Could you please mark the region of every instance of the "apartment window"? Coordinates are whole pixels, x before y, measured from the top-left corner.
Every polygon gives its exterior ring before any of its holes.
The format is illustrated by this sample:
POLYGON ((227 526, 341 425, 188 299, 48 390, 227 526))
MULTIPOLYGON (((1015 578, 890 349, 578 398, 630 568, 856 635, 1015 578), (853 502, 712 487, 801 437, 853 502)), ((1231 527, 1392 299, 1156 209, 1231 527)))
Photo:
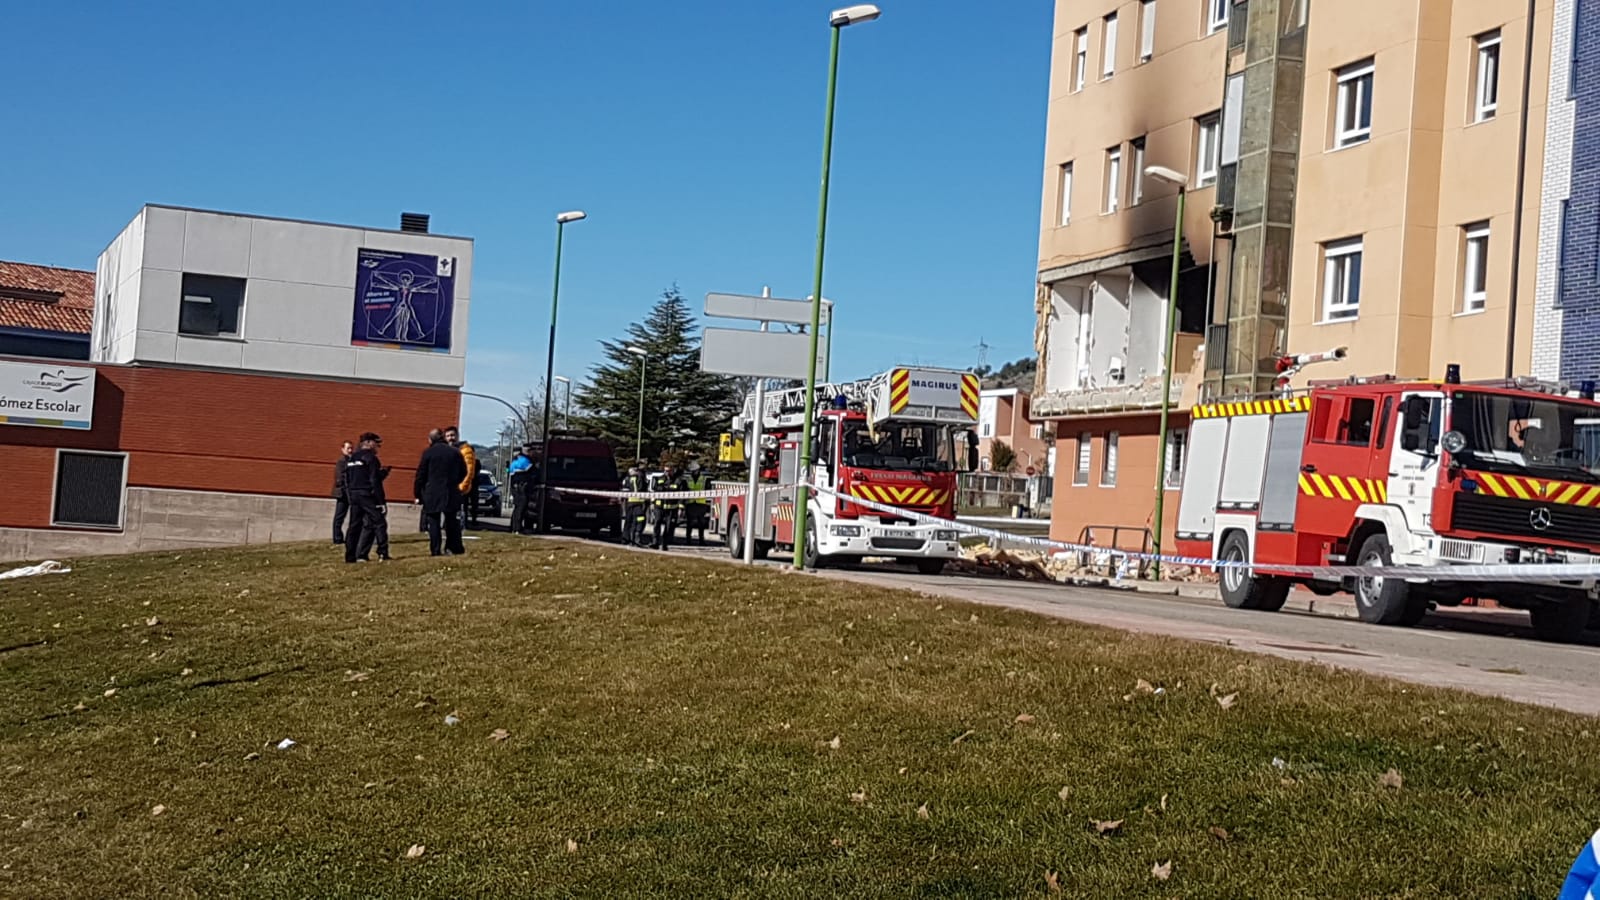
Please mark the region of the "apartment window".
POLYGON ((214 337, 218 336, 239 337, 245 291, 245 279, 187 273, 182 275, 179 333, 185 335, 214 337))
POLYGON ((1470 312, 1482 311, 1486 306, 1487 270, 1487 258, 1490 236, 1490 222, 1480 222, 1462 227, 1462 278, 1463 290, 1461 312, 1470 312))
POLYGON ((1323 247, 1323 321, 1336 321, 1356 318, 1359 312, 1360 284, 1363 244, 1360 238, 1326 243, 1323 247))
POLYGON ((1155 42, 1156 8, 1156 0, 1142 0, 1140 11, 1140 62, 1148 61, 1153 57, 1155 42))
POLYGON ((122 527, 124 494, 126 483, 126 454, 65 450, 58 450, 57 457, 52 524, 60 526, 117 529, 122 527))
POLYGON ((1073 474, 1073 486, 1087 486, 1089 482, 1089 472, 1091 463, 1092 443, 1092 434, 1088 432, 1081 432, 1077 439, 1077 448, 1076 463, 1073 474))
POLYGON ((1115 71, 1118 17, 1113 13, 1104 17, 1102 25, 1102 79, 1111 78, 1115 71))
POLYGON ((1570 52, 1568 81, 1566 99, 1573 100, 1576 94, 1577 78, 1580 59, 1579 54, 1579 47, 1580 43, 1577 37, 1579 30, 1579 24, 1584 21, 1582 8, 1585 0, 1575 0, 1573 7, 1573 16, 1569 32, 1572 36, 1570 40, 1570 52))
POLYGON ((1341 68, 1336 74, 1336 95, 1335 148, 1342 148, 1367 141, 1371 134, 1372 96, 1374 72, 1374 60, 1369 59, 1341 68))
POLYGON ((1116 486, 1118 454, 1119 432, 1111 431, 1105 436, 1105 448, 1102 463, 1102 469, 1100 483, 1101 487, 1112 487, 1116 486))
POLYGON ((1143 136, 1130 142, 1131 150, 1131 168, 1129 174, 1129 206, 1135 206, 1142 202, 1144 171, 1146 166, 1145 157, 1146 140, 1143 136))
POLYGON ((1476 47, 1473 86, 1473 122, 1480 122, 1493 118, 1496 114, 1497 109, 1501 38, 1500 30, 1496 30, 1474 38, 1476 47))
POLYGON ((1230 8, 1232 0, 1206 0, 1208 13, 1207 20, 1207 34, 1213 34, 1227 27, 1229 23, 1230 8))
POLYGON ((1195 169, 1197 186, 1202 187, 1215 183, 1217 177, 1220 141, 1220 113, 1212 113, 1196 120, 1196 150, 1195 169))
POLYGON ((1060 166, 1059 173, 1059 226, 1066 226, 1070 224, 1071 216, 1071 201, 1073 182, 1073 164, 1069 162, 1060 166))
POLYGON ((1122 151, 1119 146, 1106 150, 1105 178, 1103 211, 1108 214, 1117 212, 1120 205, 1122 177, 1121 165, 1122 157, 1122 151))
POLYGON ((1078 92, 1083 90, 1086 80, 1089 35, 1088 27, 1078 29, 1075 33, 1075 47, 1073 85, 1072 92, 1078 92))
POLYGON ((1169 489, 1180 489, 1182 484, 1183 466, 1185 458, 1187 435, 1186 429, 1174 429, 1167 434, 1164 482, 1165 487, 1169 489))
POLYGON ((1564 302, 1564 291, 1566 284, 1566 272, 1568 260, 1566 237, 1568 226, 1568 217, 1570 200, 1561 200, 1557 242, 1557 250, 1556 285, 1554 303, 1555 308, 1561 308, 1564 302))

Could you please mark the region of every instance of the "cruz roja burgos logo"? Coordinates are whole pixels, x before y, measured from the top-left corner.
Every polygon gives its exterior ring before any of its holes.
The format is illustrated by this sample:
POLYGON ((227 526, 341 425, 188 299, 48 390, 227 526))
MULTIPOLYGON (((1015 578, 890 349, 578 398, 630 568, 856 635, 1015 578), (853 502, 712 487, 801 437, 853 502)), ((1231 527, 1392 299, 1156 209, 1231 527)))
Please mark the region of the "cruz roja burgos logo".
POLYGON ((65 371, 59 369, 54 373, 41 371, 37 378, 25 378, 21 381, 24 386, 32 389, 48 391, 55 393, 63 393, 82 386, 88 381, 89 375, 68 376, 65 371))

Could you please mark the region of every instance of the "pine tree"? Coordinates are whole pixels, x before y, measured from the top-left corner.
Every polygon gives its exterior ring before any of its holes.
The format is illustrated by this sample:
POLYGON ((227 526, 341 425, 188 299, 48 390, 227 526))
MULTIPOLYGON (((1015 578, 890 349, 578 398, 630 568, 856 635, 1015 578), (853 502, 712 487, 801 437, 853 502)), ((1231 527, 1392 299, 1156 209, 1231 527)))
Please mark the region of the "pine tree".
POLYGON ((743 400, 737 380, 699 371, 700 337, 686 301, 675 286, 665 291, 644 321, 632 323, 620 339, 600 341, 605 359, 592 368, 589 380, 575 396, 578 425, 615 443, 619 457, 631 459, 641 418, 641 358, 628 348, 642 349, 644 374, 642 428, 643 458, 648 466, 658 463, 667 452, 713 454, 720 434, 727 431, 743 400))

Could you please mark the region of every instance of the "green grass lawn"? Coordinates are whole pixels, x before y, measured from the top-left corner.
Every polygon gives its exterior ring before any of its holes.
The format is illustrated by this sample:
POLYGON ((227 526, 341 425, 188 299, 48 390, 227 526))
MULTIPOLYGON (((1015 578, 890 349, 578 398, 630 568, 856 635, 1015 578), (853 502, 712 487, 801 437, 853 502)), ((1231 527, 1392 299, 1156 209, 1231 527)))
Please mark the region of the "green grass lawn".
POLYGON ((70 574, 0 584, 0 896, 1030 896, 1117 897, 1553 897, 1575 852, 1600 822, 1600 722, 1563 714, 1215 649, 774 571, 635 555, 600 546, 488 537, 463 559, 428 560, 406 542, 395 565, 346 567, 331 548, 279 547, 86 560, 70 574))

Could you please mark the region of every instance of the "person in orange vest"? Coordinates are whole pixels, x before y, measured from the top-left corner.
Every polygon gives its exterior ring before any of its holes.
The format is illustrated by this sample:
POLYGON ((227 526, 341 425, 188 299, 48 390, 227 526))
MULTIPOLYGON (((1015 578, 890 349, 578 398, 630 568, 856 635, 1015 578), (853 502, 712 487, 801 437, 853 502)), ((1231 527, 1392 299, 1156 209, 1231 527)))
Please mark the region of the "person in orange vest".
POLYGON ((477 501, 476 478, 478 470, 475 452, 471 444, 460 440, 459 426, 451 426, 445 430, 445 441, 460 452, 466 467, 466 476, 457 488, 461 496, 456 511, 460 516, 463 527, 475 526, 477 518, 477 501))

